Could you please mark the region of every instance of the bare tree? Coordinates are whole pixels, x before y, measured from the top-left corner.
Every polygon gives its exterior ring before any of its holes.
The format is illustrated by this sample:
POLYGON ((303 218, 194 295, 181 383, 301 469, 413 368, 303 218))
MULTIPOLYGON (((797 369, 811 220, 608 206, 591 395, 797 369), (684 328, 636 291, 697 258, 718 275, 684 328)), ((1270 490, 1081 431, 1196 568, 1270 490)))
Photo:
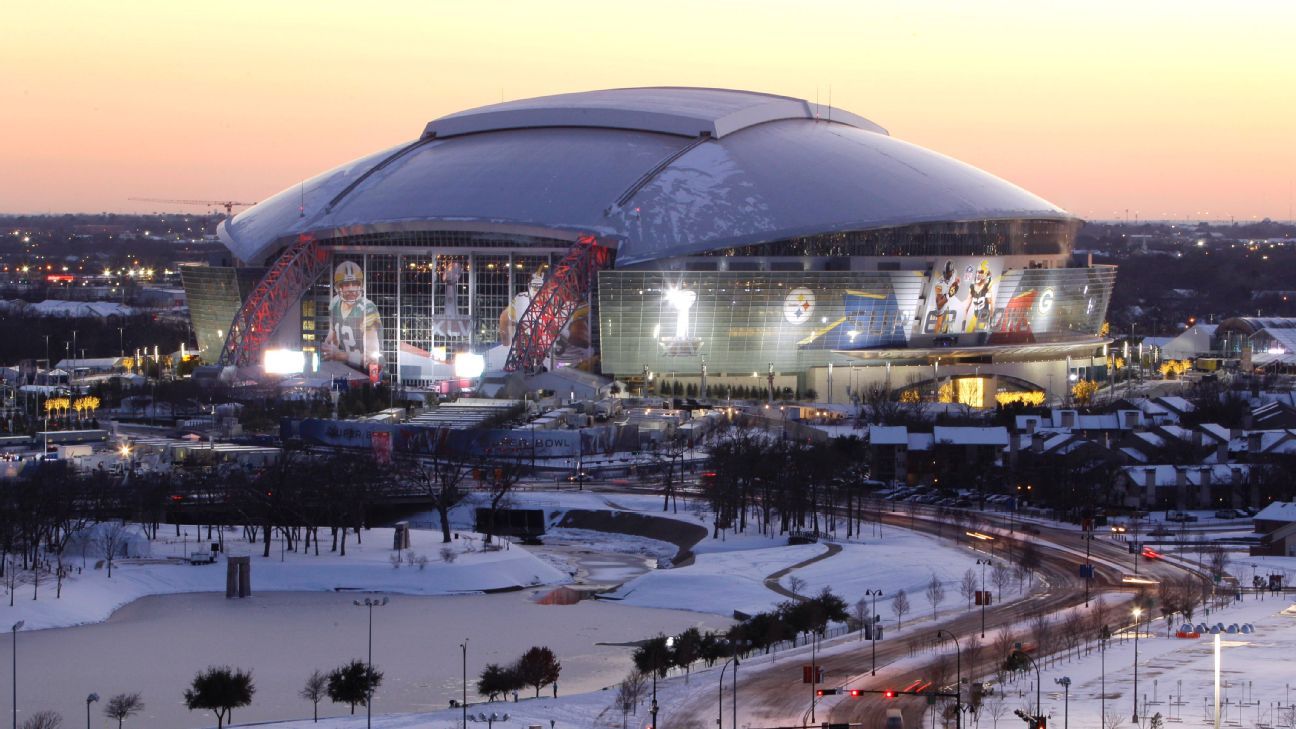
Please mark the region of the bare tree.
POLYGON ((1104 596, 1100 594, 1093 600, 1089 616, 1089 632, 1093 639, 1098 640, 1104 639, 1105 632, 1109 630, 1110 609, 1106 602, 1104 596))
POLYGON ((964 662, 968 667, 967 671, 969 675, 974 676, 978 675, 977 667, 982 657, 984 646, 977 634, 974 633, 968 636, 963 650, 964 662))
POLYGON ((933 611, 933 618, 936 617, 938 607, 945 597, 945 590, 943 584, 937 575, 933 572, 925 590, 925 595, 931 606, 933 611))
POLYGON ((979 583, 976 575, 972 568, 968 568, 961 579, 959 586, 960 593, 967 601, 969 611, 972 607, 972 602, 979 588, 979 583))
POLYGON ((444 544, 452 542, 449 513, 466 495, 462 485, 472 472, 471 461, 471 450, 467 448, 459 449, 446 448, 444 453, 433 459, 411 459, 401 463, 399 469, 402 475, 417 484, 430 500, 439 517, 444 544))
POLYGON ((118 694, 111 697, 105 705, 104 714, 107 718, 116 720, 120 729, 124 720, 130 716, 143 710, 145 706, 139 692, 118 694))
POLYGON ((997 729, 997 723, 1007 712, 1007 704, 1003 695, 997 690, 984 704, 987 712, 990 716, 992 720, 992 729, 997 729))
POLYGON ((515 459, 507 461, 483 464, 483 470, 489 471, 485 481, 488 500, 488 517, 485 533, 485 544, 491 544, 496 524, 496 515, 513 489, 523 476, 525 469, 521 462, 515 459))
POLYGON ((994 663, 999 683, 1003 681, 1002 677, 1004 664, 1009 655, 1015 650, 1016 641, 1010 630, 1006 627, 1000 629, 993 639, 993 650, 994 663))
POLYGON ((117 553, 124 544, 128 533, 125 524, 119 521, 111 521, 109 522, 101 523, 95 536, 95 541, 104 553, 107 566, 107 575, 110 579, 112 575, 112 567, 117 553))
POLYGON ((801 595, 806 585, 805 580, 797 576, 793 575, 788 577, 787 582, 788 590, 795 595, 801 595))
POLYGON ((1037 655, 1044 661, 1052 653, 1053 643, 1053 624, 1049 614, 1045 612, 1039 612, 1032 617, 1030 625, 1031 634, 1036 644, 1037 655))
POLYGON ((314 710, 313 715, 314 722, 318 722, 318 703, 327 696, 328 675, 317 669, 309 675, 303 687, 298 693, 301 698, 312 701, 314 710))
POLYGON ((910 606, 906 591, 900 588, 892 599, 891 608, 897 619, 897 630, 902 627, 903 616, 910 610, 910 606))
POLYGON ((852 610, 852 616, 859 627, 861 641, 863 640, 865 631, 864 628, 871 620, 871 615, 869 609, 869 603, 867 597, 862 597, 854 603, 852 610))
POLYGON ((1229 554, 1221 545, 1211 545, 1208 552, 1210 568, 1213 574, 1220 576, 1224 574, 1229 562, 1229 554))
POLYGON ((1016 578, 1018 587, 1017 587, 1019 594, 1024 588, 1026 577, 1031 574, 1030 570, 1020 563, 1014 567, 1014 574, 1016 578))
POLYGON ((59 729, 63 726, 62 721, 62 715, 55 711, 45 710, 36 713, 27 718, 21 725, 21 729, 59 729))
POLYGON ((1003 592, 1009 584, 1011 580, 1011 573, 1008 567, 1004 563, 996 561, 992 567, 991 576, 991 580, 998 592, 997 598, 997 602, 1002 602, 1003 598, 1003 592))
POLYGON ((1062 623, 1062 633, 1068 653, 1074 652, 1076 657, 1079 658, 1079 646, 1086 627, 1086 621, 1078 610, 1068 612, 1062 623))
POLYGON ((634 694, 634 690, 630 684, 628 677, 618 685, 618 690, 615 699, 615 705, 622 714, 622 729, 627 729, 627 718, 631 711, 636 708, 637 700, 634 694))
POLYGON ((1123 712, 1113 709, 1108 709, 1102 718, 1102 729, 1118 729, 1125 722, 1123 712))

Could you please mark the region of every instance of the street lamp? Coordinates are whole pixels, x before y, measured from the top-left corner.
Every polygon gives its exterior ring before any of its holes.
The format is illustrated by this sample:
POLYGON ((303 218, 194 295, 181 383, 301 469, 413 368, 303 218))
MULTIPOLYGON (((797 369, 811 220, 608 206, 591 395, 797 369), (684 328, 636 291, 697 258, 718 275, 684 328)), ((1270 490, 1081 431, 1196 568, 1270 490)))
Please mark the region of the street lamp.
POLYGON ((17 686, 17 654, 16 633, 24 626, 25 621, 19 620, 12 626, 11 630, 13 638, 12 642, 13 670, 13 729, 17 729, 17 700, 16 696, 17 686))
POLYGON ((877 619, 877 607, 876 609, 877 598, 883 595, 881 589, 865 590, 864 596, 872 596, 872 609, 869 619, 870 636, 872 651, 872 662, 871 675, 876 676, 876 648, 878 624, 877 619))
POLYGON ((937 631, 937 638, 939 639, 942 633, 955 642, 956 648, 956 729, 961 729, 961 693, 962 689, 961 674, 961 647, 955 636, 948 630, 941 629, 937 631))
POLYGON ((1106 698, 1105 685, 1105 653, 1107 642, 1110 636, 1110 632, 1107 626, 1104 624, 1100 638, 1100 672, 1101 676, 1100 695, 1100 715, 1105 718, 1105 702, 1106 698))
POLYGON ((1132 720, 1134 724, 1138 724, 1138 718, 1137 701, 1138 695, 1137 691, 1138 665, 1138 647, 1139 629, 1138 622, 1142 612, 1141 607, 1134 607, 1132 613, 1134 618, 1135 644, 1133 675, 1133 690, 1134 710, 1132 720))
POLYGON ((464 642, 460 644, 462 655, 462 677, 463 681, 462 686, 462 700, 461 704, 463 719, 463 729, 466 729, 467 717, 467 706, 466 693, 467 685, 466 662, 467 647, 469 639, 465 638, 464 642))
POLYGON ((1028 660, 1035 671, 1037 675, 1036 686, 1036 705, 1035 716, 1041 716, 1041 698, 1040 685, 1041 679, 1038 665, 1029 654, 1019 648, 1014 653, 1023 657, 1028 660))
POLYGON ((736 679, 739 663, 738 648, 735 642, 734 649, 734 655, 723 665, 719 680, 718 695, 717 720, 717 729, 723 729, 722 717, 723 713, 723 684, 725 671, 730 663, 734 664, 733 712, 733 723, 734 729, 737 727, 736 720, 736 692, 737 690, 736 679))
POLYGON ((86 699, 86 713, 87 721, 86 725, 87 729, 90 729, 91 723, 91 717, 90 712, 91 704, 98 701, 100 697, 97 693, 90 693, 86 699))
POLYGON ((1055 679, 1056 684, 1063 686, 1064 690, 1064 729, 1067 729, 1069 718, 1069 687, 1071 683, 1071 678, 1064 676, 1063 677, 1055 679))
POLYGON ((817 697, 817 685, 819 677, 816 654, 817 650, 817 633, 812 630, 809 631, 812 647, 811 676, 811 705, 810 712, 811 722, 816 722, 815 709, 815 705, 817 697))
MULTIPOLYGON (((358 600, 353 601, 354 605, 367 607, 368 611, 368 655, 367 670, 370 675, 366 677, 367 681, 372 675, 372 642, 373 608, 384 606, 389 603, 389 598, 384 596, 381 600, 366 598, 362 601, 358 600)), ((371 728, 371 715, 373 692, 372 684, 370 684, 366 703, 366 726, 371 728)))
POLYGON ((1093 577, 1093 567, 1090 560, 1091 550, 1091 543, 1094 537, 1092 529, 1083 533, 1083 537, 1086 545, 1086 563, 1084 568, 1085 574, 1085 607, 1089 607, 1090 591, 1090 587, 1093 577))
POLYGON ((986 589, 986 584, 985 567, 992 564, 992 560, 988 558, 976 559, 976 564, 981 565, 981 587, 982 593, 981 608, 981 638, 985 638, 985 616, 986 606, 989 600, 989 593, 986 589))

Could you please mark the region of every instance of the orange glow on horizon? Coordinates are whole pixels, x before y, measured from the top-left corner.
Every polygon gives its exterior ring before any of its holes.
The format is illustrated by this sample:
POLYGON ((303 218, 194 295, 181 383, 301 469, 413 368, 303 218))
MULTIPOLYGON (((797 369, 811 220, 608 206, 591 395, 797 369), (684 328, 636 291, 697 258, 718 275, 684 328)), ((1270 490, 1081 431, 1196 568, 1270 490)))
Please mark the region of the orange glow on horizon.
POLYGON ((12 31, 0 47, 0 212, 151 211, 167 207, 129 197, 259 200, 348 160, 413 139, 436 116, 507 99, 622 86, 679 85, 743 88, 818 100, 872 119, 901 138, 983 168, 1083 217, 1162 219, 1290 218, 1296 169, 1296 69, 1288 37, 1296 22, 1296 2, 1099 1, 1078 5, 999 0, 985 3, 812 1, 794 6, 768 0, 698 4, 667 0, 651 5, 592 2, 531 3, 499 0, 457 4, 398 1, 368 5, 303 2, 197 4, 129 0, 122 2, 11 3, 4 14, 12 31))

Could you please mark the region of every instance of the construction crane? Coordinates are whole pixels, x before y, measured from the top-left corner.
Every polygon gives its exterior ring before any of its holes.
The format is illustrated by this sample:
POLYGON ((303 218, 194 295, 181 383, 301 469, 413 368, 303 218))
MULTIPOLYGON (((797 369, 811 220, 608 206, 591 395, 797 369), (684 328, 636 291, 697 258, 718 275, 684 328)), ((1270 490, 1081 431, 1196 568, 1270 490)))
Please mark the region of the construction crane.
POLYGON ((245 202, 213 200, 158 199, 152 198, 133 197, 129 200, 139 201, 191 205, 218 206, 224 206, 227 218, 232 217, 232 207, 247 207, 257 204, 254 202, 245 202))

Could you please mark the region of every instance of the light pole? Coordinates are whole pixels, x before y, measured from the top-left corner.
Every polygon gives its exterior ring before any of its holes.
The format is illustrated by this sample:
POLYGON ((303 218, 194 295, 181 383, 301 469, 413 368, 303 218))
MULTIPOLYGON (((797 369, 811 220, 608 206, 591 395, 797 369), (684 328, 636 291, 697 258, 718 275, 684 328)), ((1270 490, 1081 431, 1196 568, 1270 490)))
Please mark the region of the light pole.
POLYGON ((986 581, 985 570, 988 565, 992 564, 992 560, 988 558, 976 559, 976 564, 981 565, 981 587, 982 593, 981 608, 981 638, 985 638, 985 628, 986 606, 989 600, 989 593, 986 589, 986 581))
POLYGON ((91 719, 90 712, 91 704, 98 701, 100 697, 97 693, 90 693, 86 699, 86 713, 87 721, 86 725, 87 729, 90 729, 91 725, 91 719))
POLYGON ((1031 658, 1029 654, 1019 648, 1016 652, 1016 654, 1026 658, 1034 669, 1037 675, 1036 686, 1036 705, 1035 716, 1041 715, 1041 699, 1040 684, 1041 680, 1040 675, 1040 670, 1037 663, 1031 658))
POLYGON ((1090 590, 1093 574, 1093 567, 1090 560, 1091 543, 1094 537, 1092 529, 1083 534, 1086 546, 1085 583, 1085 607, 1089 607, 1090 590))
POLYGON ((1100 693, 1100 715, 1105 718, 1105 701, 1106 697, 1105 686, 1105 651, 1107 642, 1109 638, 1109 631, 1106 625, 1104 625, 1100 639, 1100 672, 1101 676, 1100 693))
POLYGON ((1063 686, 1064 690, 1064 729, 1068 729, 1069 715, 1069 687, 1072 680, 1068 677, 1065 676, 1055 679, 1056 684, 1063 686))
POLYGON ((818 672, 816 655, 817 649, 817 634, 812 630, 809 631, 812 647, 811 678, 811 706, 810 715, 812 723, 816 721, 815 706, 817 695, 818 672))
POLYGON ((872 609, 869 619, 870 636, 872 653, 872 662, 871 675, 876 677, 876 647, 878 626, 876 605, 878 596, 879 597, 884 593, 879 589, 866 590, 864 594, 872 597, 872 609))
POLYGON ((462 681, 462 704, 463 725, 462 729, 466 729, 467 717, 467 707, 466 694, 467 684, 466 663, 467 647, 469 639, 465 638, 464 642, 460 644, 463 659, 462 662, 462 681))
POLYGON ((937 638, 939 639, 942 633, 955 642, 956 648, 956 729, 961 729, 961 693, 962 689, 961 674, 961 647, 955 636, 948 630, 941 629, 937 631, 937 638))
MULTIPOLYGON (((367 682, 372 676, 372 642, 373 608, 388 605, 389 597, 384 596, 381 600, 366 598, 362 601, 357 600, 353 601, 354 605, 367 607, 368 611, 368 655, 367 670, 370 676, 366 676, 367 682)), ((366 726, 371 728, 371 713, 373 693, 373 688, 370 682, 366 703, 366 726)))
POLYGON ((745 641, 740 641, 736 644, 734 659, 734 670, 732 676, 732 686, 731 721, 733 729, 737 729, 737 679, 739 667, 739 662, 738 655, 745 646, 745 641))
POLYGON ((13 679, 13 729, 17 729, 17 700, 16 696, 17 686, 17 651, 16 634, 24 625, 26 621, 18 620, 11 628, 12 635, 13 679))
POLYGON ((734 666, 734 720, 734 727, 736 728, 736 677, 739 661, 736 643, 735 646, 735 654, 723 665, 719 680, 718 693, 717 720, 717 729, 723 729, 723 724, 722 720, 723 712, 723 683, 725 672, 731 662, 734 666))
POLYGON ((1138 657, 1139 619, 1143 610, 1139 607, 1134 607, 1132 613, 1134 618, 1135 642, 1133 673, 1133 691, 1134 709, 1132 722, 1137 725, 1138 723, 1138 712, 1137 708, 1138 700, 1137 686, 1138 672, 1138 657))

